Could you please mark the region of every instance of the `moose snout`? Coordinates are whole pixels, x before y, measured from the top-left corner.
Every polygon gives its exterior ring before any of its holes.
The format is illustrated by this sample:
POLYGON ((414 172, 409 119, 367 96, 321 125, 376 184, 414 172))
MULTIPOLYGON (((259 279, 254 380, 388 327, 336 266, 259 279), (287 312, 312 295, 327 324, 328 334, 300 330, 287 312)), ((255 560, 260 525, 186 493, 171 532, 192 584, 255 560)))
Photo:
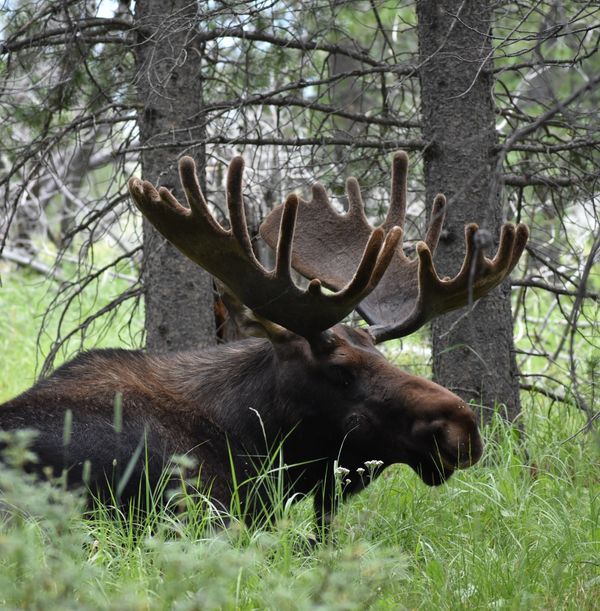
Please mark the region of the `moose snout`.
POLYGON ((443 460, 450 466, 454 468, 466 468, 475 464, 481 457, 483 453, 484 445, 483 441, 474 418, 473 422, 463 423, 452 422, 446 425, 441 446, 443 460))
POLYGON ((442 464, 451 471, 472 466, 481 458, 484 448, 484 444, 478 429, 474 414, 472 418, 448 419, 439 418, 432 421, 419 421, 414 424, 412 430, 413 439, 421 450, 427 454, 436 462, 442 464))

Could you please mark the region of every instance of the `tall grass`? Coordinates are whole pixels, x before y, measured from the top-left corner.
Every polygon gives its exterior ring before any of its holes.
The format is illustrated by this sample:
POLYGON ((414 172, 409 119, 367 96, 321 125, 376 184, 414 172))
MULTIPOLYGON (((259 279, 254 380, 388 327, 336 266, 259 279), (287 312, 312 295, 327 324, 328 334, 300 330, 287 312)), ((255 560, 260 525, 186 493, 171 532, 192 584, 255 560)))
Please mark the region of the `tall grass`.
MULTIPOLYGON (((42 318, 51 300, 50 287, 41 276, 3 267, 0 260, 0 363, 2 367, 0 378, 0 402, 5 400, 25 390, 33 384, 54 339, 61 313, 57 311, 55 316, 48 321, 43 332, 39 334, 42 318)), ((81 345, 80 336, 75 336, 65 344, 55 360, 57 366, 84 348, 103 347, 133 347, 132 338, 141 338, 142 321, 139 315, 133 321, 117 320, 107 326, 104 321, 91 324, 87 331, 85 345, 81 345)), ((102 307, 122 291, 127 284, 122 280, 102 278, 94 289, 82 295, 61 324, 70 329, 96 309, 102 307)))
MULTIPOLYGON (((227 525, 206 498, 191 496, 182 488, 175 503, 146 513, 116 513, 101 505, 92 515, 85 514, 82 498, 47 484, 33 483, 20 467, 27 455, 27 436, 11 439, 11 468, 0 467, 0 608, 75 609, 504 609, 597 609, 600 598, 600 459, 596 438, 577 432, 585 421, 575 409, 551 404, 539 395, 524 395, 523 436, 498 418, 486 430, 487 449, 480 464, 457 474, 440 488, 428 488, 405 466, 391 468, 359 495, 342 504, 327 544, 312 546, 312 507, 308 499, 292 506, 283 500, 277 485, 272 486, 271 500, 277 516, 271 528, 247 528, 233 507, 227 525)), ((3 372, 0 390, 3 399, 28 386, 34 367, 34 351, 22 349, 29 345, 31 322, 10 314, 12 296, 0 292, 0 360, 3 372), (12 323, 10 336, 5 336, 7 315, 12 323)), ((272 473, 282 466, 275 452, 267 469, 272 473)), ((34 303, 33 289, 26 302, 34 303)), ((15 302, 23 291, 15 290, 15 302)))

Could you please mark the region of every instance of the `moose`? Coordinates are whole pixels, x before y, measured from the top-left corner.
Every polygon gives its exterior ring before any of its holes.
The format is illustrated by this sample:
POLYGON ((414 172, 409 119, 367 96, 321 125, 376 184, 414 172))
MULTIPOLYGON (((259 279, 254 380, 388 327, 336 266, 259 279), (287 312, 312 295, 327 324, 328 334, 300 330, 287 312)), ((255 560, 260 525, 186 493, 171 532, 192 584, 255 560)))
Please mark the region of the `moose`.
POLYGON ((415 258, 406 256, 402 243, 406 206, 408 156, 400 151, 393 157, 390 204, 385 222, 375 230, 367 220, 357 179, 346 180, 348 212, 334 210, 322 185, 314 184, 310 202, 292 194, 264 220, 259 234, 275 252, 275 268, 269 272, 255 257, 245 218, 242 188, 244 162, 240 156, 231 160, 226 181, 230 228, 223 227, 212 214, 201 191, 193 159, 184 156, 179 162, 180 178, 188 204, 183 206, 168 189, 131 177, 129 193, 142 214, 180 251, 223 283, 250 337, 214 349, 151 355, 139 350, 93 350, 79 355, 19 396, 0 406, 0 430, 31 428, 38 432, 32 447, 38 459, 28 467, 37 474, 66 473, 70 487, 83 485, 98 493, 125 505, 139 496, 142 485, 156 486, 172 456, 185 455, 194 460, 196 472, 214 505, 228 509, 235 494, 251 520, 269 503, 266 487, 256 483, 265 458, 275 450, 285 467, 279 470, 286 499, 313 495, 317 520, 329 524, 336 506, 336 468, 344 467, 343 498, 362 489, 371 479, 359 477, 366 461, 377 459, 382 469, 397 462, 409 465, 428 486, 442 485, 457 469, 473 466, 482 455, 483 445, 473 410, 457 395, 433 382, 399 370, 376 349, 377 344, 412 333, 434 317, 474 302, 503 281, 515 266, 529 237, 525 225, 504 224, 494 259, 487 258, 477 242, 478 226, 465 226, 466 252, 462 266, 454 278, 438 277, 432 258, 444 223, 446 200, 442 194, 434 199, 425 240, 417 243, 415 258), (356 309, 368 326, 356 328, 339 323, 356 309), (292 276, 292 268, 309 281, 300 287, 292 276), (121 408, 119 427, 114 417, 116 403, 121 408), (67 441, 64 434, 66 416, 71 427, 67 441))

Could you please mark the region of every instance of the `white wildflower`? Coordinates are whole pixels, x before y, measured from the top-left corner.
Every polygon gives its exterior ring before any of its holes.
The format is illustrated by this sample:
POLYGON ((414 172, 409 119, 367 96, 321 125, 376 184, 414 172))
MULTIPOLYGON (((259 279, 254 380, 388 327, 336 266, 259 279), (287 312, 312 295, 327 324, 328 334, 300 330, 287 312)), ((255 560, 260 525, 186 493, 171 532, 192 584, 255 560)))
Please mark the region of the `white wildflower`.
POLYGON ((334 471, 335 475, 341 479, 345 478, 349 473, 349 469, 339 466, 337 467, 336 467, 334 471))
POLYGON ((369 477, 373 477, 375 473, 379 468, 383 466, 383 461, 379 460, 369 460, 364 463, 368 471, 369 477))

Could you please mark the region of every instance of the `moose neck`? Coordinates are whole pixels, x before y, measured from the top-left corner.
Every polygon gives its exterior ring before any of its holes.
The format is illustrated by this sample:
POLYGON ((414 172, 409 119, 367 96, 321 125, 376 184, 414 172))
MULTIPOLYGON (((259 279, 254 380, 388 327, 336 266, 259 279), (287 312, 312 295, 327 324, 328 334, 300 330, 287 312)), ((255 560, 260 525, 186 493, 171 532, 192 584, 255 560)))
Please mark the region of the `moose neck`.
POLYGON ((249 449, 264 445, 266 436, 267 445, 275 440, 283 425, 277 381, 276 359, 271 342, 263 339, 247 339, 204 352, 189 352, 172 355, 164 360, 164 370, 170 384, 200 418, 206 418, 221 428, 227 436, 249 449), (196 374, 190 375, 193 370, 196 374))
POLYGON ((206 418, 223 430, 229 439, 250 451, 274 453, 283 443, 287 461, 301 460, 295 454, 300 453, 304 459, 309 445, 316 458, 322 458, 332 432, 327 426, 327 439, 321 439, 323 411, 319 394, 302 380, 303 367, 296 368, 296 358, 288 359, 267 339, 248 339, 222 346, 215 350, 175 354, 165 359, 163 371, 171 386, 200 418, 206 418), (196 375, 188 375, 192 371, 197 371, 196 375))

